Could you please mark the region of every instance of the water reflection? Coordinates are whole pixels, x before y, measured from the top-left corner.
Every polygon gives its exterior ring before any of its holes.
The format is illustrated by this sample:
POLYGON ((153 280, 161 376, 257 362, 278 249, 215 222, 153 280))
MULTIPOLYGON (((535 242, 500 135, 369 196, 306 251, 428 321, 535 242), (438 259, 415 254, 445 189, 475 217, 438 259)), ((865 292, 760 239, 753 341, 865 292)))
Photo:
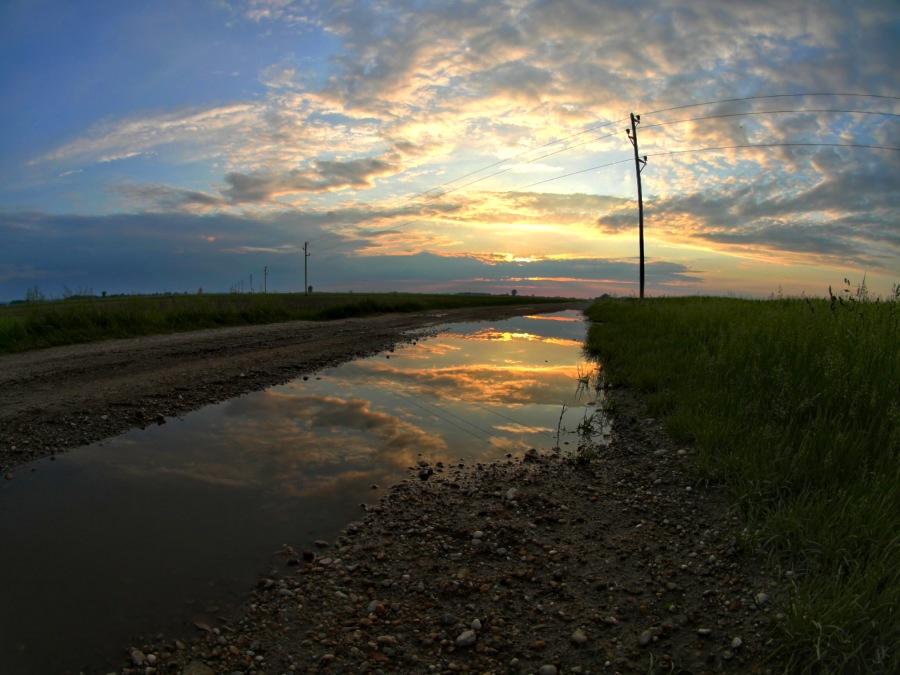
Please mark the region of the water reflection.
POLYGON ((532 447, 547 448, 555 445, 561 409, 568 408, 561 426, 572 431, 591 409, 576 391, 584 327, 577 312, 521 317, 494 324, 459 324, 443 335, 385 354, 204 409, 163 426, 136 432, 64 455, 57 462, 41 461, 0 487, 1 579, 16 581, 4 588, 0 612, 1 671, 22 673, 75 672, 91 664, 100 670, 115 665, 130 641, 141 632, 157 633, 164 626, 176 631, 240 600, 257 576, 272 565, 270 554, 287 542, 303 548, 316 538, 328 539, 361 514, 360 502, 373 502, 381 493, 372 489, 406 478, 405 469, 423 457, 435 461, 488 461, 532 447))

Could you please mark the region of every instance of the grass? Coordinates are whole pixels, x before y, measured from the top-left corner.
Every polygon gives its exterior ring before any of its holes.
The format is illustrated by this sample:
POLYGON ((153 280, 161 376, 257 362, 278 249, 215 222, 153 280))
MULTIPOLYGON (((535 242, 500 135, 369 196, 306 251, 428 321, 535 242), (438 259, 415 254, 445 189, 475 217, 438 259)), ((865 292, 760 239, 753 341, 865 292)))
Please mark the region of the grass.
POLYGON ((54 346, 209 328, 282 322, 296 320, 327 320, 387 313, 491 306, 530 305, 567 300, 562 298, 507 296, 373 293, 317 293, 313 294, 228 294, 137 296, 105 298, 79 297, 61 301, 25 303, 0 308, 0 353, 18 352, 54 346))
POLYGON ((783 656, 790 672, 900 673, 900 317, 900 301, 876 302, 848 292, 829 300, 775 299, 764 301, 700 297, 635 300, 597 300, 587 312, 593 323, 588 336, 588 350, 601 358, 609 383, 633 386, 645 393, 653 415, 663 418, 672 436, 696 448, 698 478, 728 486, 747 519, 751 543, 765 552, 776 569, 790 572, 791 593, 783 609, 783 656))

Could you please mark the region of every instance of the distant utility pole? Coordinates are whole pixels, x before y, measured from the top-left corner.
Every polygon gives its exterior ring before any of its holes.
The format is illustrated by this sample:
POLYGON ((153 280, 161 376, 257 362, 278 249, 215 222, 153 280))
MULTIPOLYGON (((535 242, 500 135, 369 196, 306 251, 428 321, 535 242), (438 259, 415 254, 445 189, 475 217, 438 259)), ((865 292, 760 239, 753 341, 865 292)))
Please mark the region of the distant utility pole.
POLYGON ((254 293, 253 282, 253 275, 251 274, 249 275, 250 287, 250 293, 252 294, 254 293))
POLYGON ((639 156, 639 148, 636 128, 640 121, 640 115, 636 115, 632 112, 630 116, 631 122, 631 128, 625 130, 634 148, 639 214, 639 241, 640 263, 640 298, 644 298, 645 280, 644 245, 642 189, 641 173, 647 162, 647 156, 639 156))
POLYGON ((308 259, 311 255, 308 251, 309 242, 305 242, 303 247, 304 253, 304 293, 308 295, 308 291, 307 268, 308 268, 307 263, 308 259))
POLYGON ((265 266, 264 269, 264 293, 267 293, 267 266, 265 266))

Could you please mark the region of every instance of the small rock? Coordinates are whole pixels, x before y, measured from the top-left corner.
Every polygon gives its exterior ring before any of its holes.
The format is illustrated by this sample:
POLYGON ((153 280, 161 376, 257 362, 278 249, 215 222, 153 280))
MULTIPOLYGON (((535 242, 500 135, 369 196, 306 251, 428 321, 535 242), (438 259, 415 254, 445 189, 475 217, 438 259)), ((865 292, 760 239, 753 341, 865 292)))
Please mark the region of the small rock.
POLYGON ((319 539, 314 541, 314 545, 317 547, 322 548, 326 548, 330 545, 329 544, 328 542, 324 540, 319 539))
POLYGON ((575 645, 579 645, 583 644, 587 642, 587 637, 583 630, 579 628, 574 631, 570 637, 570 641, 575 645))
POLYGON ((479 619, 474 619, 471 624, 470 627, 471 629, 476 631, 481 630, 482 626, 482 625, 479 619))
POLYGON ((476 633, 472 630, 467 630, 462 633, 456 638, 456 646, 462 648, 474 646, 476 642, 476 633))
POLYGON ((441 618, 441 623, 445 626, 453 626, 459 624, 460 620, 454 615, 449 613, 444 613, 441 618))
POLYGON ((203 663, 198 661, 191 661, 181 670, 181 675, 215 675, 215 671, 203 663))
POLYGON ((557 666, 550 664, 542 665, 538 671, 538 675, 557 675, 558 671, 557 666))
POLYGON ((755 597, 755 601, 757 606, 761 607, 767 604, 769 600, 769 595, 764 592, 759 592, 755 597))
POLYGON ((649 630, 646 630, 639 636, 638 643, 641 646, 646 646, 651 642, 653 637, 653 633, 649 630))
POLYGON ((697 635, 701 637, 710 637, 712 634, 712 630, 708 628, 701 628, 697 630, 697 635))
POLYGON ((146 661, 146 655, 141 651, 137 649, 133 649, 130 654, 131 662, 132 660, 133 665, 138 666, 144 665, 146 661))
POLYGON ((737 637, 733 638, 730 644, 732 650, 736 650, 740 648, 742 646, 743 642, 741 638, 740 637, 737 637))

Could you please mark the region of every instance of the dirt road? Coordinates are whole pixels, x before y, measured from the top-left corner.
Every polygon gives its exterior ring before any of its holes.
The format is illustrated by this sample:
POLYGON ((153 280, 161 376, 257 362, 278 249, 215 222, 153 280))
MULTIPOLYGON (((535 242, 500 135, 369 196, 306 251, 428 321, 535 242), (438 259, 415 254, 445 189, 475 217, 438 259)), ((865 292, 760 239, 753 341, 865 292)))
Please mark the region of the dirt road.
POLYGON ((217 329, 62 347, 0 357, 0 474, 13 479, 15 470, 29 461, 108 438, 137 427, 160 423, 205 405, 281 383, 344 362, 383 351, 410 339, 413 331, 423 332, 449 322, 505 319, 511 316, 586 307, 586 302, 569 304, 485 308, 386 315, 324 322, 300 322, 217 329))

